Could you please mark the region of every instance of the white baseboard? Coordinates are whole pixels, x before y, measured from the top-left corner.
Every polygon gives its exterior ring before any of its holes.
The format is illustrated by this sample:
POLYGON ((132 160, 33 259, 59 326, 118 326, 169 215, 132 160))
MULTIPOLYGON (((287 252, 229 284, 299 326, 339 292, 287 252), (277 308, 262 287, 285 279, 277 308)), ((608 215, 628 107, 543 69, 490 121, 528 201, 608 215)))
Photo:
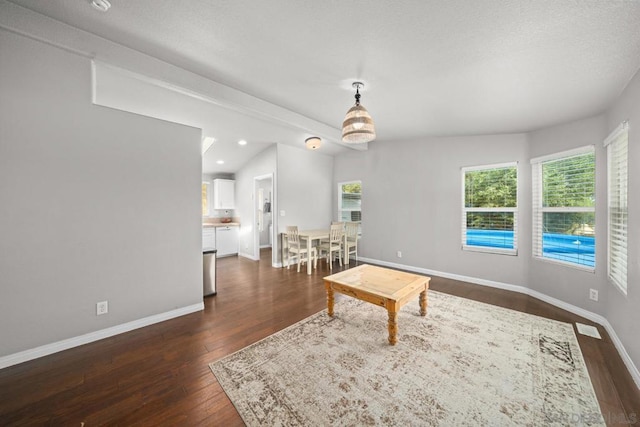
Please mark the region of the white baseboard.
POLYGON ((67 339, 9 355, 0 357, 0 369, 52 354, 75 347, 134 330, 171 319, 195 312, 204 310, 204 302, 199 303, 143 318, 79 336, 67 339))
POLYGON ((249 259, 255 261, 259 261, 260 259, 259 257, 255 257, 254 255, 242 252, 241 252, 237 254, 239 255, 238 256, 249 259))
POLYGON ((625 365, 630 373, 636 385, 640 390, 640 373, 638 369, 633 362, 630 356, 627 352, 624 346, 610 323, 605 318, 605 322, 601 324, 606 329, 614 344, 625 365))
MULTIPOLYGON (((244 253, 239 253, 238 256, 249 259, 253 261, 260 261, 260 257, 256 257, 250 254, 244 253)), ((279 263, 272 263, 272 267, 277 268, 281 268, 283 264, 279 263)))
POLYGON ((603 326, 607 331, 624 363, 638 388, 640 389, 640 372, 627 352, 612 326, 605 317, 531 289, 523 286, 488 280, 422 268, 362 257, 358 257, 358 261, 384 266, 425 274, 486 286, 507 290, 529 295, 567 311, 590 320, 603 326))

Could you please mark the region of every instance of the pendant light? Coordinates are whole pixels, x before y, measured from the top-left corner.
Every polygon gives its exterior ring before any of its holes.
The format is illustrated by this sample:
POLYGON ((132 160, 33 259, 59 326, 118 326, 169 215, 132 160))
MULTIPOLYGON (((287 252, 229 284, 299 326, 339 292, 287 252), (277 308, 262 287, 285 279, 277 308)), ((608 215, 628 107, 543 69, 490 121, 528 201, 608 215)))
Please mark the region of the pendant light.
POLYGON ((361 82, 353 82, 352 87, 356 88, 355 105, 349 109, 344 120, 342 128, 342 141, 346 143, 365 143, 375 140, 376 136, 373 120, 368 112, 360 103, 360 96, 359 89, 365 85, 361 82))

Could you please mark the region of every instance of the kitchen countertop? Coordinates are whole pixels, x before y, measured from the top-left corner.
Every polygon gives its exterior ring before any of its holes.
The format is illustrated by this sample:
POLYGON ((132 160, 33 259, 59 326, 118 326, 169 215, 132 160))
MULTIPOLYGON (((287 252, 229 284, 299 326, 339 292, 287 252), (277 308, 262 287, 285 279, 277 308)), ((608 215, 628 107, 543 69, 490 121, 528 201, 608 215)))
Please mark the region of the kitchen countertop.
POLYGON ((228 223, 205 223, 203 224, 203 228, 215 228, 229 226, 238 226, 241 224, 237 222, 230 222, 228 223))

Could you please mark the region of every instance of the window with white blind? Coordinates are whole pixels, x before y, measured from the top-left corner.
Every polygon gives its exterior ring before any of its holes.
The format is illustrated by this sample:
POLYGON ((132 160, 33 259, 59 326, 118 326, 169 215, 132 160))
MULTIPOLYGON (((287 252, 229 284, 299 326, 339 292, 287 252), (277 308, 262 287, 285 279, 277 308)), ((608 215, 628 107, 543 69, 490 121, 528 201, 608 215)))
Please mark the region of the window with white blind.
POLYGON ((517 162, 502 164, 462 168, 463 197, 462 228, 462 249, 512 255, 517 255, 517 162))
POLYGON ((349 182, 338 183, 339 190, 338 199, 338 215, 339 221, 346 222, 361 222, 362 216, 361 206, 362 186, 361 181, 353 181, 349 182))
POLYGON ((531 160, 532 170, 533 214, 532 222, 533 232, 533 257, 591 271, 595 270, 595 157, 594 146, 588 146, 531 160))
POLYGON ((607 152, 608 178, 608 276, 612 283, 618 287, 626 296, 627 292, 627 217, 628 213, 627 204, 628 180, 628 122, 622 122, 604 142, 607 152))

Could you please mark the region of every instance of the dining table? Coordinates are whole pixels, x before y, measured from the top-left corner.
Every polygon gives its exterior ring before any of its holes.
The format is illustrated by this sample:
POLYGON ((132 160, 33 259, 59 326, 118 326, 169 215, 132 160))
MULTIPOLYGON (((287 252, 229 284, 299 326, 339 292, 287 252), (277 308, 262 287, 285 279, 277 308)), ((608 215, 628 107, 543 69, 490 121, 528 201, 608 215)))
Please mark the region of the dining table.
MULTIPOLYGON (((307 274, 311 274, 312 271, 310 255, 310 250, 313 246, 313 241, 317 240, 326 239, 328 240, 330 235, 330 229, 312 229, 310 230, 304 230, 297 232, 300 239, 306 241, 305 246, 307 250, 307 274)), ((349 263, 348 252, 345 250, 343 254, 345 266, 349 263)), ((343 237, 344 241, 344 246, 346 249, 346 232, 343 237)))

